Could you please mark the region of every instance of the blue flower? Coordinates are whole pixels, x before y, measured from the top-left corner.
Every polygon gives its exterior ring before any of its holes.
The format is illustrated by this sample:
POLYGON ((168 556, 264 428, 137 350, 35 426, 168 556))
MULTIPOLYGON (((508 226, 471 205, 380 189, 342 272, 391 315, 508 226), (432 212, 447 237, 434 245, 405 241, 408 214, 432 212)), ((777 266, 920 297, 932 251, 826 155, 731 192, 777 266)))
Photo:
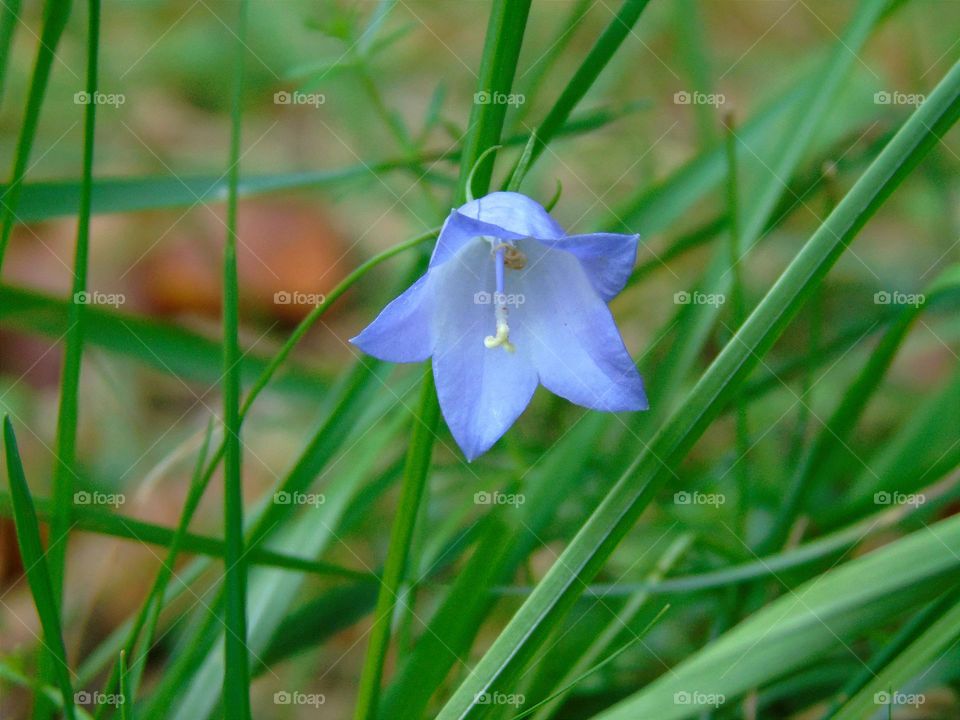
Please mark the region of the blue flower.
POLYGON ((648 409, 644 386, 606 304, 624 288, 636 258, 638 236, 606 233, 567 235, 542 206, 519 192, 495 192, 452 211, 441 231, 426 274, 392 302, 352 342, 369 354, 389 362, 418 362, 433 357, 433 370, 441 410, 453 435, 469 461, 484 453, 508 430, 529 403, 538 383, 573 403, 601 411, 632 411, 648 409))

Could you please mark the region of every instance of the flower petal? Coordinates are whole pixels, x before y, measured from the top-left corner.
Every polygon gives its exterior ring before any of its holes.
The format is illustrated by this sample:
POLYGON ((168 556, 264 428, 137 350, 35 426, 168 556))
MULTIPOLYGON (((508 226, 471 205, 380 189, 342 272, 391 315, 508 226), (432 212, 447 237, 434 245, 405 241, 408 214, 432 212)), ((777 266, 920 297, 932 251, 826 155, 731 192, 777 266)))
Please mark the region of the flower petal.
POLYGON ((518 293, 523 293, 523 303, 511 317, 511 335, 518 349, 528 353, 544 386, 553 392, 579 405, 602 411, 645 410, 648 406, 642 380, 624 344, 608 307, 594 288, 579 261, 570 253, 550 249, 534 239, 522 243, 522 250, 527 254, 529 262, 514 281, 518 293))
POLYGON ((603 300, 609 301, 623 289, 633 269, 636 259, 639 236, 609 233, 593 233, 589 234, 568 236, 557 240, 542 239, 541 242, 548 247, 563 250, 572 254, 579 260, 591 283, 603 300))
POLYGON ((461 214, 497 226, 520 237, 534 237, 548 239, 559 239, 565 235, 562 228, 539 203, 522 194, 514 192, 494 192, 465 204, 457 210, 461 214))
POLYGON ((457 210, 453 210, 445 222, 437 241, 430 262, 430 268, 438 266, 454 257, 465 245, 475 238, 486 236, 498 238, 504 240, 518 240, 528 236, 515 234, 496 225, 485 222, 461 213, 457 210))
POLYGON ((494 265, 491 261, 487 243, 479 241, 465 247, 454 259, 435 270, 437 303, 433 325, 434 340, 433 371, 442 413, 456 441, 468 459, 472 460, 490 448, 509 428, 528 405, 537 385, 537 374, 526 353, 519 351, 511 353, 501 348, 487 349, 483 339, 495 329, 494 306, 488 302, 494 287, 494 265), (484 293, 486 303, 477 303, 475 293, 484 293), (481 277, 479 283, 471 269, 479 273, 481 277))
POLYGON ((367 354, 389 362, 417 362, 425 360, 430 356, 432 348, 432 307, 430 287, 432 283, 429 271, 403 293, 386 306, 376 319, 351 341, 367 354))

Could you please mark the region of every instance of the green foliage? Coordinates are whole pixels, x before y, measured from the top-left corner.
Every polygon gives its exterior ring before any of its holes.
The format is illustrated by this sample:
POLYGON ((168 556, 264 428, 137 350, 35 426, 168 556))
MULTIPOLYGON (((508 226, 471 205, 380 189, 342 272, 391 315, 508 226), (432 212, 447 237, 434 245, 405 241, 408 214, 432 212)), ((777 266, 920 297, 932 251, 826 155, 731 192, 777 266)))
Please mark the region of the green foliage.
POLYGON ((950 714, 958 700, 960 393, 956 200, 960 70, 947 17, 931 20, 906 1, 868 0, 767 10, 697 2, 539 3, 232 3, 145 7, 133 15, 114 3, 46 1, 43 7, 7 0, 0 7, 0 93, 11 172, 0 189, 0 326, 7 491, 0 490, 0 520, 11 520, 26 582, 0 589, 27 602, 0 604, 0 625, 32 599, 41 632, 0 655, 0 682, 38 718, 167 719, 290 717, 311 710, 364 720, 454 719, 899 717, 900 704, 940 698, 950 714), (422 273, 448 209, 497 187, 527 193, 580 231, 640 232, 644 243, 625 292, 610 305, 647 383, 651 411, 628 416, 586 411, 543 393, 491 452, 467 465, 442 422, 430 365, 398 368, 361 354, 346 340, 422 273), (189 247, 211 212, 217 235, 218 318, 156 317, 130 279, 131 307, 119 310, 76 301, 115 270, 119 247, 147 261, 175 235, 189 247), (247 312, 247 258, 281 283, 300 272, 337 278, 287 327, 247 312), (323 238, 321 267, 268 268, 249 239, 244 207, 267 218, 267 242, 323 238), (137 111, 68 99, 123 89, 137 111), (269 100, 286 83, 317 103, 304 108, 269 100), (31 251, 60 248, 61 283, 31 251), (896 93, 890 76, 925 85, 925 98, 896 93), (293 204, 315 213, 306 229, 286 225, 293 204), (130 507, 90 505, 84 499, 104 495, 138 500, 130 507), (113 39, 122 31, 143 41, 139 60, 113 39), (130 548, 147 549, 148 566, 128 568, 130 548), (110 558, 101 574, 89 570, 90 555, 110 558), (60 382, 44 380, 48 352, 60 382), (167 101, 144 105, 148 89, 167 101))

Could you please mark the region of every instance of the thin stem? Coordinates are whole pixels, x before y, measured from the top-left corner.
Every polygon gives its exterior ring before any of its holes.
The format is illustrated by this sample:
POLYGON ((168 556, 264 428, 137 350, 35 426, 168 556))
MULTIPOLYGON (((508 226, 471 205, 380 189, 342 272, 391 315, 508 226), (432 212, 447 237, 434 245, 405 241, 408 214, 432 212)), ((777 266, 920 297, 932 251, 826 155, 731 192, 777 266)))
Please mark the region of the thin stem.
POLYGON ((32 75, 23 124, 20 131, 11 180, 0 201, 1 208, 0 221, 0 270, 1 274, 6 250, 16 221, 16 209, 33 144, 36 136, 40 113, 47 87, 55 53, 70 13, 71 0, 48 0, 44 14, 45 19, 32 75))
MULTIPOLYGON (((740 227, 740 209, 738 185, 737 138, 734 120, 731 113, 725 119, 725 142, 728 172, 727 185, 727 214, 730 258, 732 319, 732 327, 737 330, 742 324, 746 316, 741 260, 743 251, 740 227)), ((747 407, 743 393, 739 392, 736 397, 735 426, 736 443, 735 476, 737 485, 738 503, 737 518, 741 537, 745 537, 747 526, 746 518, 749 507, 749 478, 747 457, 749 452, 749 433, 747 407)))
POLYGON ((86 88, 87 97, 91 100, 84 107, 84 137, 81 191, 71 293, 68 303, 66 340, 61 376, 56 442, 56 461, 54 465, 52 489, 53 511, 50 523, 51 542, 48 559, 55 596, 59 605, 63 592, 64 570, 72 504, 79 399, 79 388, 84 340, 83 325, 87 285, 96 113, 96 103, 91 99, 96 95, 98 84, 98 59, 100 12, 100 0, 89 0, 86 88))
POLYGON ((238 328, 237 215, 244 70, 244 58, 248 5, 247 0, 240 0, 236 48, 235 83, 232 112, 228 200, 227 205, 227 233, 223 263, 223 387, 224 454, 225 632, 223 699, 225 716, 242 720, 250 719, 249 678, 249 664, 246 623, 246 596, 247 568, 244 550, 243 517, 242 459, 240 433, 240 359, 238 328))
MULTIPOLYGON (((356 720, 373 720, 377 715, 383 670, 390 641, 393 615, 406 571, 410 543, 428 473, 439 416, 439 408, 431 365, 427 363, 415 422, 407 454, 401 493, 401 505, 394 522, 372 629, 360 681, 360 687, 354 716, 356 720)), ((478 92, 510 93, 530 7, 530 0, 496 0, 491 9, 478 82, 478 92)), ((485 152, 499 143, 506 111, 505 105, 497 103, 475 103, 470 118, 470 131, 465 139, 455 205, 463 204, 467 196, 468 186, 482 196, 489 190, 493 163, 477 163, 485 152)))

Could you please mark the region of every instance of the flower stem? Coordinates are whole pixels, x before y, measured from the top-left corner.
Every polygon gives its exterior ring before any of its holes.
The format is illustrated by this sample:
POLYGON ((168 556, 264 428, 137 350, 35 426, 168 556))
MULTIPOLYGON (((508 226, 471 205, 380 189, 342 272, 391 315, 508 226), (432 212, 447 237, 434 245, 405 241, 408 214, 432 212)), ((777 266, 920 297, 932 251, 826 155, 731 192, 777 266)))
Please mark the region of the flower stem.
POLYGON ((224 470, 225 628, 223 694, 224 716, 241 720, 250 719, 249 684, 249 667, 246 624, 246 588, 247 578, 243 531, 243 505, 240 427, 240 375, 238 329, 237 214, 244 69, 244 57, 248 4, 247 0, 241 0, 239 11, 236 51, 235 82, 232 112, 227 217, 227 233, 223 262, 223 412, 225 443, 224 470))
MULTIPOLYGON (((439 407, 430 362, 425 368, 419 406, 406 458, 399 510, 394 522, 372 629, 360 681, 355 720, 373 720, 377 713, 384 663, 390 640, 392 619, 406 571, 410 542, 427 478, 439 414, 439 407)), ((512 86, 531 0, 495 0, 491 9, 478 82, 478 92, 509 93, 512 86)), ((474 103, 470 119, 470 131, 465 139, 455 204, 462 204, 466 200, 468 184, 481 195, 489 190, 493 163, 479 164, 481 156, 500 141, 506 110, 505 105, 496 103, 474 103)))

